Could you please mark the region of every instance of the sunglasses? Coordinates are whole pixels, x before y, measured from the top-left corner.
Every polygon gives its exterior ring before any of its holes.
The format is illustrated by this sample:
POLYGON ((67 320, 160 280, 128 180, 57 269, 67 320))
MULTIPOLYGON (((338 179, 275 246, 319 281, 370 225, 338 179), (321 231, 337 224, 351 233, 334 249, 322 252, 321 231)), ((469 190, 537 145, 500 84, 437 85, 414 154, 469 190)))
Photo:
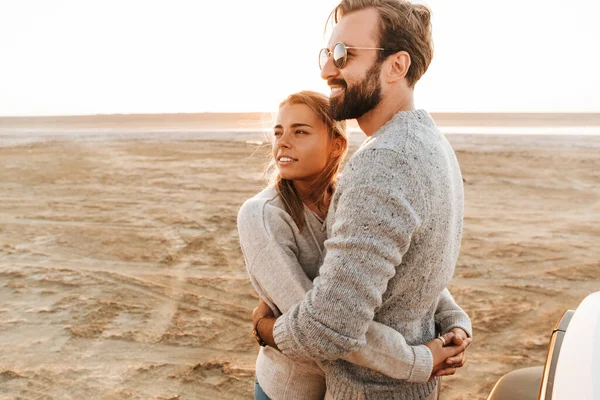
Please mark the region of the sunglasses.
POLYGON ((333 57, 333 62, 336 68, 340 69, 343 68, 346 63, 348 55, 347 51, 348 49, 365 50, 385 50, 384 48, 366 47, 359 47, 347 46, 341 42, 337 42, 333 48, 333 52, 326 48, 321 49, 319 53, 319 66, 321 70, 322 70, 330 57, 333 57))

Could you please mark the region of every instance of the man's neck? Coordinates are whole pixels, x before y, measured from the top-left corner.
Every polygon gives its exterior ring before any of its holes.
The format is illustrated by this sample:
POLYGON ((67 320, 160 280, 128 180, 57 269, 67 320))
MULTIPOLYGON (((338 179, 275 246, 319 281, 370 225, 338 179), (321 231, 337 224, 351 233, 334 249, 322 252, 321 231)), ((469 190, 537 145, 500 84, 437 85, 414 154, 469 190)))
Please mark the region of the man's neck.
POLYGON ((393 118, 394 115, 401 111, 410 111, 415 110, 413 94, 412 96, 412 91, 409 96, 396 96, 392 95, 386 96, 387 100, 383 99, 376 107, 361 117, 357 119, 358 124, 361 129, 367 136, 371 136, 380 128, 393 118))

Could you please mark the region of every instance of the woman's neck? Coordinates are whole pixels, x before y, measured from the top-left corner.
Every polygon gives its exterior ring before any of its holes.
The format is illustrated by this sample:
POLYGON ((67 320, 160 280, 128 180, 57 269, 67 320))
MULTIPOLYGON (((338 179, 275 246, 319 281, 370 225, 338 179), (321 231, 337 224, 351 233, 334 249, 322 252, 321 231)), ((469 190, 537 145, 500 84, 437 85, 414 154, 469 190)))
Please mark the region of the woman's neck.
POLYGON ((327 212, 331 196, 328 190, 322 200, 315 192, 315 188, 320 185, 317 185, 302 181, 294 181, 294 186, 299 196, 302 201, 310 210, 314 212, 323 219, 326 217, 327 212))

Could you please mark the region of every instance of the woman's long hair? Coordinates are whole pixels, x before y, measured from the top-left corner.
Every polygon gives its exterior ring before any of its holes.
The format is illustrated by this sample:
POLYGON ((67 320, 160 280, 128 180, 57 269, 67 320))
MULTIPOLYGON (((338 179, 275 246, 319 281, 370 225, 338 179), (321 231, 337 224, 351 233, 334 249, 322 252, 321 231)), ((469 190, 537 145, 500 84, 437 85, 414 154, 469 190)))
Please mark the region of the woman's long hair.
MULTIPOLYGON (((346 121, 336 121, 331 117, 328 97, 320 93, 311 91, 302 91, 291 95, 279 104, 279 109, 285 105, 293 105, 302 104, 307 106, 318 115, 327 127, 330 143, 339 138, 343 150, 337 156, 331 157, 322 173, 313 181, 317 207, 321 212, 325 210, 328 195, 332 195, 335 189, 340 165, 348 151, 348 143, 346 133, 346 121)), ((294 186, 293 181, 282 178, 276 167, 276 160, 272 159, 268 167, 272 172, 271 181, 285 205, 286 211, 290 214, 301 231, 305 223, 304 214, 304 205, 294 186)))

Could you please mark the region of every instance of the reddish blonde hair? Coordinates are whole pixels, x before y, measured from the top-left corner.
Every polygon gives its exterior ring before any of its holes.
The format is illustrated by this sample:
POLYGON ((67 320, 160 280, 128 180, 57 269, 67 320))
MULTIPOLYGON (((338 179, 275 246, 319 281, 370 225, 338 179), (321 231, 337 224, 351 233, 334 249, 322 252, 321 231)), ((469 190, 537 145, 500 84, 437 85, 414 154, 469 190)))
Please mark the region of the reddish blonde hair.
MULTIPOLYGON (((341 138, 342 151, 336 156, 330 159, 326 167, 314 182, 318 208, 326 207, 327 195, 333 194, 337 182, 337 178, 340 166, 348 150, 348 142, 346 134, 346 121, 335 121, 330 114, 329 98, 321 93, 310 91, 302 91, 290 95, 279 104, 279 108, 288 105, 302 104, 308 106, 326 125, 330 142, 341 138)), ((295 188, 292 180, 284 179, 277 170, 274 158, 269 165, 269 170, 273 170, 271 181, 285 205, 287 211, 301 231, 305 223, 303 203, 295 188)))

